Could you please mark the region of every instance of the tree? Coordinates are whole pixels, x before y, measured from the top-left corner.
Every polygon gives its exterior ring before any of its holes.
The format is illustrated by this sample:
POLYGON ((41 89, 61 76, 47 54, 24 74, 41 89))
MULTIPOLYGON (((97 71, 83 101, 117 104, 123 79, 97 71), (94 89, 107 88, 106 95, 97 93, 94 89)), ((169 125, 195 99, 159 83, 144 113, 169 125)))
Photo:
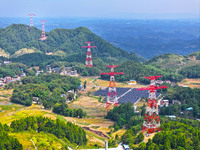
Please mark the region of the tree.
POLYGON ((74 94, 73 93, 69 93, 67 98, 71 101, 72 100, 74 99, 74 94))
POLYGON ((199 108, 197 104, 196 104, 194 105, 193 106, 193 117, 197 118, 199 113, 199 108))
POLYGON ((87 81, 85 81, 84 84, 84 89, 86 89, 87 81))
POLYGON ((143 141, 144 140, 144 136, 142 132, 140 132, 135 139, 135 143, 137 144, 143 141))
POLYGON ((146 150, 146 144, 143 142, 142 141, 139 145, 139 150, 146 150))
POLYGON ((167 138, 164 143, 164 150, 171 150, 171 147, 169 139, 167 138))

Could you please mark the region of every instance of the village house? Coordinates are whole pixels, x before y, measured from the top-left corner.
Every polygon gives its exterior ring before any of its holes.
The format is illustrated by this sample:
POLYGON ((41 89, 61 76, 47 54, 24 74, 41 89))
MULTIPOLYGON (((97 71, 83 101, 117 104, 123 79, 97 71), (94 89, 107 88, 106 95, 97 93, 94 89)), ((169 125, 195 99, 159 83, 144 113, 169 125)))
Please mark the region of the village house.
POLYGON ((17 75, 13 77, 13 80, 14 82, 22 80, 20 79, 22 78, 18 75, 17 75))
POLYGON ((0 87, 2 87, 4 85, 2 80, 0 80, 0 87))
POLYGON ((7 84, 11 83, 12 82, 12 78, 10 76, 6 76, 4 79, 4 83, 7 84))
POLYGON ((165 105, 167 108, 169 105, 169 100, 161 100, 160 102, 160 106, 163 107, 165 105))
POLYGON ((37 71, 36 74, 37 77, 39 74, 43 74, 43 70, 39 71, 37 71))
POLYGON ((157 80, 156 79, 155 84, 161 84, 159 85, 163 84, 163 81, 161 80, 157 80))
POLYGON ((130 80, 128 84, 131 85, 136 85, 137 84, 136 80, 130 80))
POLYGON ((176 118, 176 116, 174 115, 166 115, 167 118, 168 116, 171 120, 175 120, 176 118))
POLYGON ((179 103, 177 104, 181 105, 181 102, 178 100, 172 100, 172 104, 179 103))
POLYGON ((20 75, 20 77, 26 77, 26 73, 24 72, 23 71, 20 75))
POLYGON ((39 97, 33 97, 32 103, 35 104, 41 104, 40 100, 39 102, 39 97))
POLYGON ((170 84, 171 84, 171 81, 170 80, 166 80, 163 82, 170 84))
POLYGON ((13 62, 9 61, 4 61, 4 64, 7 65, 13 62))
POLYGON ((58 67, 54 68, 51 69, 52 73, 60 73, 60 68, 58 67))
POLYGON ((52 66, 48 65, 46 67, 46 71, 47 73, 51 73, 52 72, 51 67, 52 66))
POLYGON ((66 75, 73 76, 77 76, 77 70, 71 71, 69 70, 65 72, 66 75))

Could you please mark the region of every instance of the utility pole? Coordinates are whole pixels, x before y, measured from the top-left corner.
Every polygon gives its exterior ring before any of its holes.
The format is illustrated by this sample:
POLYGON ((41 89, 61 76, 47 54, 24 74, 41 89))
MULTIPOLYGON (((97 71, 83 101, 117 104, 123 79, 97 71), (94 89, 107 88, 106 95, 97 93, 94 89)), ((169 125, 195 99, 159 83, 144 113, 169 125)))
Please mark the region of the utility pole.
POLYGON ((106 105, 107 113, 109 110, 109 106, 111 105, 118 106, 118 101, 116 87, 115 83, 115 79, 114 75, 126 74, 122 72, 114 72, 114 68, 119 67, 119 65, 108 65, 105 67, 111 68, 111 72, 107 73, 102 73, 99 75, 110 75, 110 81, 108 91, 108 93, 106 105))
POLYGON ((155 80, 158 78, 162 77, 161 75, 159 76, 151 76, 143 77, 150 80, 151 80, 151 82, 149 86, 144 88, 141 88, 137 89, 138 91, 143 90, 148 90, 149 92, 149 96, 148 100, 145 114, 144 119, 142 130, 143 134, 146 130, 148 134, 153 133, 159 131, 161 131, 160 125, 160 121, 158 107, 156 97, 156 90, 158 89, 169 88, 166 86, 156 86, 155 84, 155 80))
POLYGON ((94 43, 92 42, 84 42, 88 44, 88 46, 82 46, 82 48, 87 48, 86 62, 85 65, 87 67, 91 67, 92 69, 93 65, 91 53, 91 49, 89 48, 96 48, 96 46, 91 46, 91 43, 94 43))

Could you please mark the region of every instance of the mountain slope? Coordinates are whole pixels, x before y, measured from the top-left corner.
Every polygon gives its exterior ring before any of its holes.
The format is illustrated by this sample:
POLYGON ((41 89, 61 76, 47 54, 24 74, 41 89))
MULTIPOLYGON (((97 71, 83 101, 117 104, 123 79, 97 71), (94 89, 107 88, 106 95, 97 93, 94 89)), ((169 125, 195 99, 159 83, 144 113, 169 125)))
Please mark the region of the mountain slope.
POLYGON ((153 58, 145 62, 145 64, 152 65, 161 69, 169 69, 167 68, 173 69, 177 69, 181 66, 183 65, 186 60, 184 57, 177 54, 164 54, 162 55, 153 57, 153 58))
POLYGON ((7 52, 12 55, 17 51, 23 48, 34 49, 38 50, 44 53, 47 52, 52 52, 61 51, 65 52, 67 56, 74 54, 80 53, 85 55, 87 50, 80 47, 86 45, 85 41, 93 41, 97 48, 92 48, 92 53, 103 60, 111 63, 114 62, 121 62, 128 59, 137 61, 140 59, 133 53, 130 54, 124 50, 115 47, 109 43, 93 33, 85 27, 81 27, 74 29, 55 29, 47 33, 48 39, 45 41, 40 41, 39 39, 41 35, 41 30, 34 27, 29 29, 26 25, 20 24, 12 24, 12 25, 0 31, 0 48, 4 49, 6 53, 7 52))
POLYGON ((200 69, 199 64, 200 66, 200 51, 198 52, 192 53, 188 55, 182 56, 175 54, 166 54, 158 56, 155 57, 145 62, 146 65, 151 65, 156 67, 162 70, 166 71, 175 72, 180 74, 186 77, 191 78, 199 78, 200 76, 200 72, 199 74, 200 69))

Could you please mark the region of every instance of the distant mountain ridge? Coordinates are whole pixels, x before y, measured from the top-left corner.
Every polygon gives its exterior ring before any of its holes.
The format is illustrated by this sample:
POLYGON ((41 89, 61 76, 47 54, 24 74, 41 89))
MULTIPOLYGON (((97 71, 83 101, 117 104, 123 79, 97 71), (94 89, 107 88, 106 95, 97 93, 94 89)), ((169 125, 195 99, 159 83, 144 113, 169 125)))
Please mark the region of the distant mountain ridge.
POLYGON ((55 53, 58 51, 64 52, 67 57, 74 54, 86 54, 86 49, 80 47, 86 45, 85 41, 93 41, 93 45, 97 46, 97 48, 92 49, 92 54, 100 58, 105 61, 110 62, 121 62, 125 60, 134 60, 139 61, 139 58, 133 53, 129 53, 126 51, 116 47, 112 45, 108 42, 104 40, 100 37, 91 32, 90 30, 84 27, 79 27, 75 29, 58 29, 58 28, 46 33, 49 38, 45 41, 40 41, 39 39, 41 35, 41 30, 34 27, 30 28, 26 25, 22 24, 13 24, 8 27, 4 29, 0 29, 0 48, 2 49, 12 57, 13 54, 22 49, 32 49, 38 52, 46 53, 49 52, 55 53))

